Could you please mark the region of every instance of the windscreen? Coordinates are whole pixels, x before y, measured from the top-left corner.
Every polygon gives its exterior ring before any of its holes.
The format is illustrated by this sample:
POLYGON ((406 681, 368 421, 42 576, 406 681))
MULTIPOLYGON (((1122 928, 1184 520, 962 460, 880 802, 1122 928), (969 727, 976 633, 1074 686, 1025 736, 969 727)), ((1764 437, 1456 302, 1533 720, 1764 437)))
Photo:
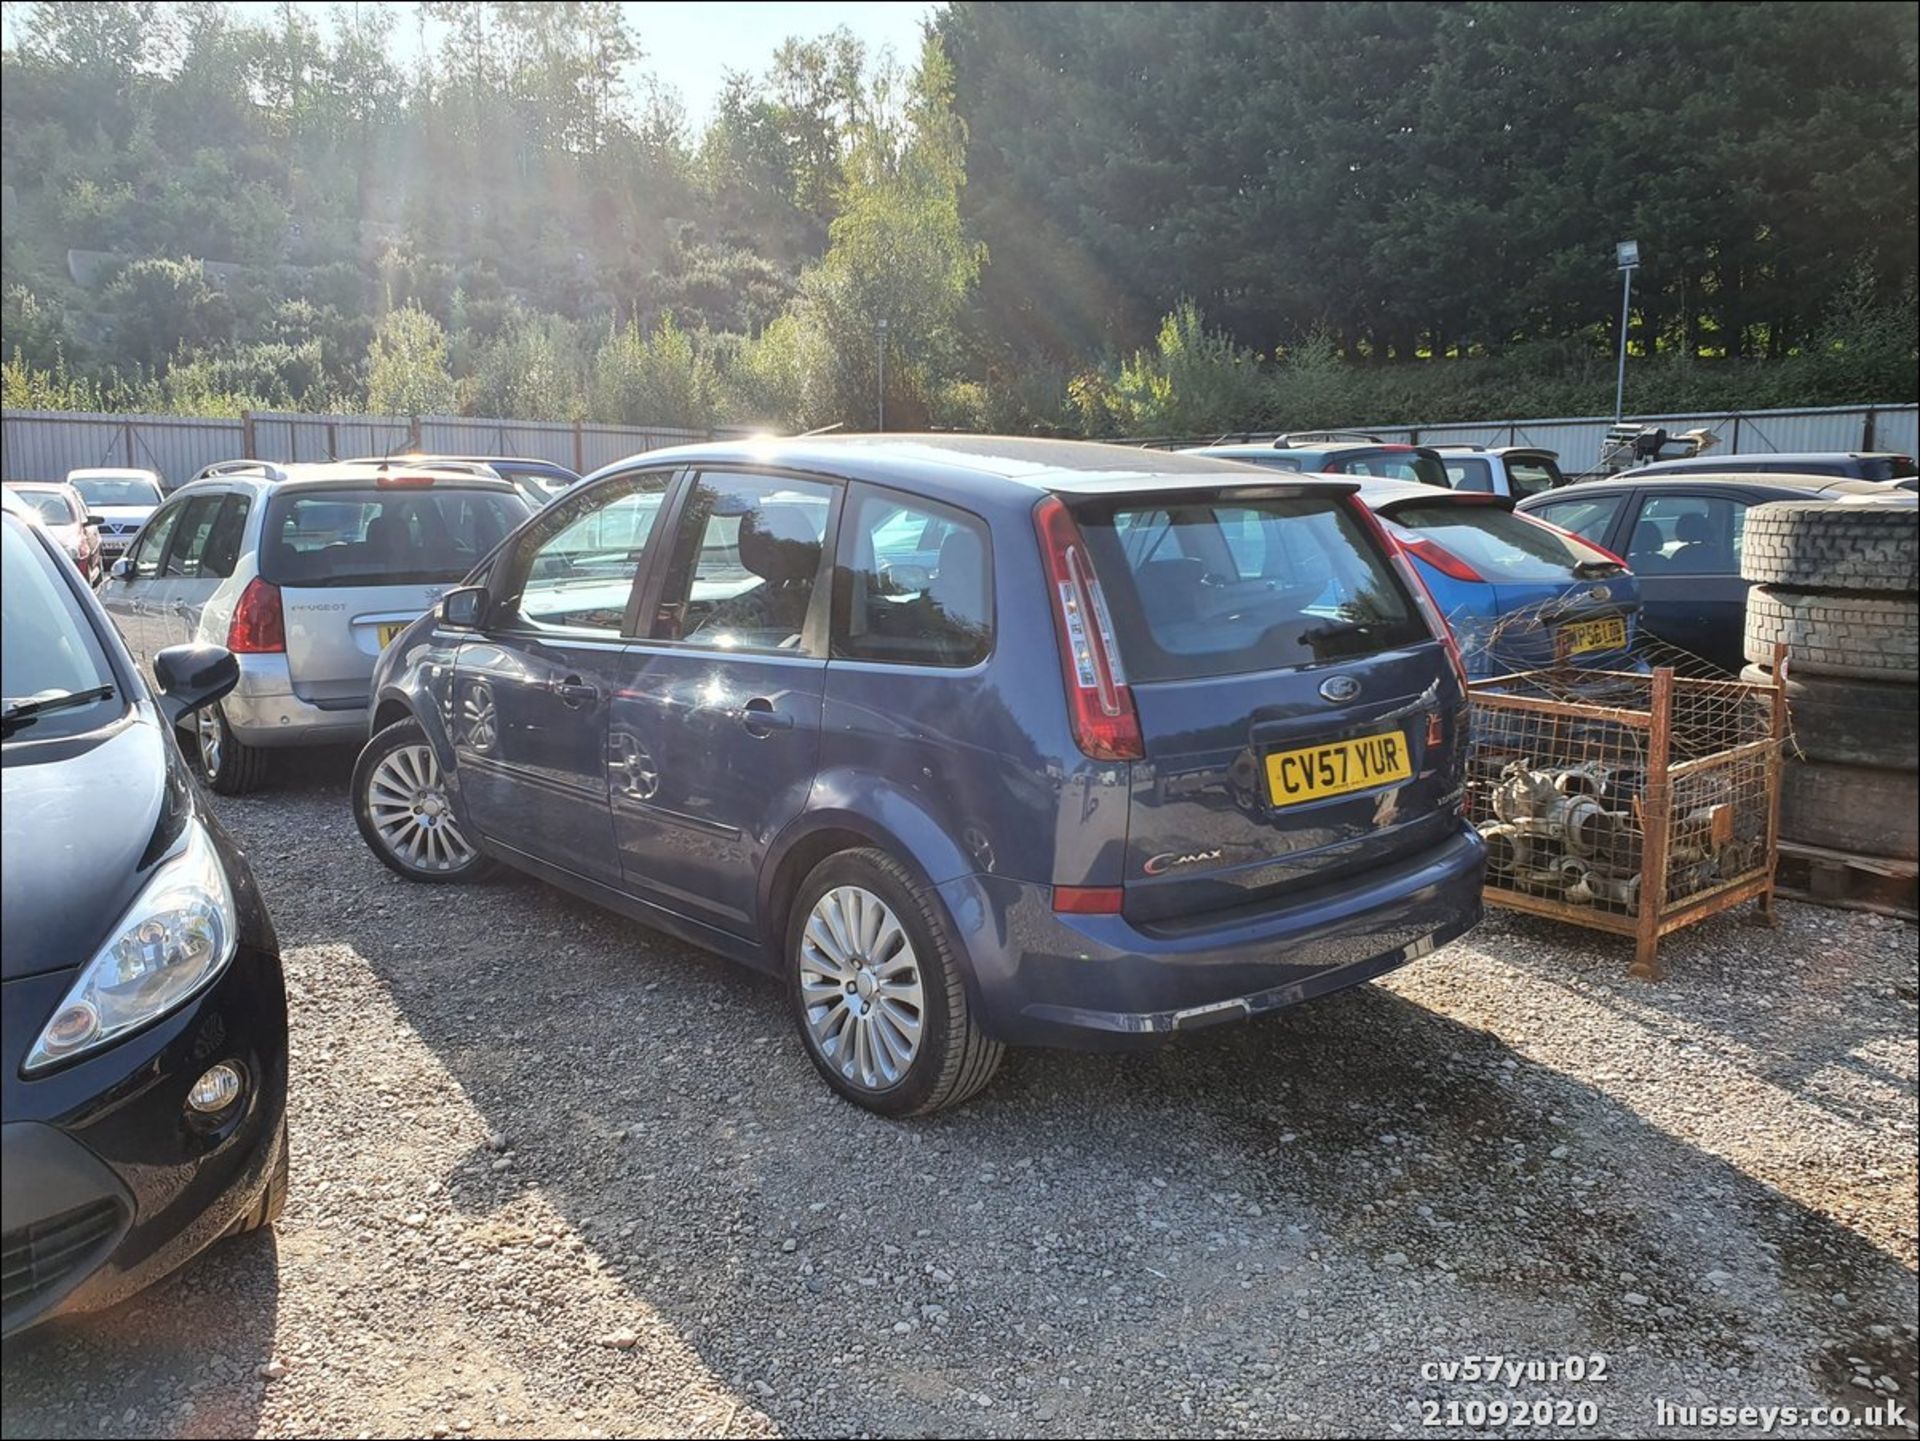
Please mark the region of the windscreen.
POLYGON ((89 506, 158 506, 162 498, 159 488, 144 477, 133 476, 115 477, 75 477, 69 482, 89 506))
POLYGON ((1518 498, 1539 494, 1562 485, 1564 480, 1554 463, 1543 459, 1509 456, 1507 464, 1508 475, 1514 496, 1518 498))
POLYGON ((114 684, 115 679, 99 637, 51 559, 21 523, 10 517, 0 524, 0 564, 7 581, 0 594, 0 713, 4 715, 7 738, 35 739, 78 734, 101 724, 124 706, 112 697, 91 698, 76 704, 62 701, 114 684))
POLYGON ((293 587, 452 582, 462 578, 528 514, 525 503, 511 492, 448 487, 384 489, 368 486, 283 491, 270 501, 261 542, 260 575, 270 583, 293 587))
POLYGON ((1240 674, 1357 657, 1430 640, 1429 633, 1386 556, 1345 503, 1333 497, 1313 497, 1191 502, 1160 497, 1081 506, 1075 513, 1106 594, 1129 680, 1146 681, 1240 674))
POLYGON ((1604 558, 1554 531, 1494 504, 1405 505, 1392 510, 1387 523, 1401 530, 1429 538, 1491 580, 1535 580, 1572 579, 1575 567, 1600 561, 1604 558))
POLYGON ((1336 456, 1330 468, 1342 474, 1362 475, 1420 483, 1451 489, 1445 464, 1437 455, 1413 450, 1384 450, 1376 452, 1363 452, 1352 457, 1336 456))
POLYGON ((1861 463, 1860 478, 1875 481, 1893 481, 1920 476, 1920 471, 1912 458, 1897 455, 1878 457, 1866 457, 1861 463))

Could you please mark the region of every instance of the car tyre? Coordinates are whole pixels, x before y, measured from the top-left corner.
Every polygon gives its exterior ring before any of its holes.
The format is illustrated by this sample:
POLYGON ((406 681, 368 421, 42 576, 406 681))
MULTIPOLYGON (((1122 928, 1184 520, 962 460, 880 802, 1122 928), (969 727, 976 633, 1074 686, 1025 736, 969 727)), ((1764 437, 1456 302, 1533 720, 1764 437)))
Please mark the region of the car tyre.
POLYGON ((495 865, 466 838, 452 812, 440 766, 427 736, 417 721, 410 717, 384 727, 362 748, 351 781, 354 814, 362 835, 373 852, 390 869, 410 880, 432 884, 466 883, 490 874, 495 865))
POLYGON ((290 1161, 287 1124, 283 1119, 279 1129, 276 1146, 276 1159, 267 1181, 255 1203, 230 1229, 228 1235, 240 1235, 265 1229, 280 1219, 284 1211, 290 1183, 290 1161))
POLYGON ((806 1052, 826 1081, 840 1096, 880 1115, 897 1118, 925 1115, 967 1100, 988 1084, 1004 1056, 1004 1047, 979 1028, 944 914, 900 863, 876 848, 839 852, 817 865, 801 885, 789 918, 783 958, 790 1003, 806 1052))
POLYGON ((192 752, 198 774, 211 790, 220 795, 242 795, 258 789, 267 777, 269 755, 265 750, 245 744, 236 738, 216 703, 204 707, 186 721, 193 734, 192 752))

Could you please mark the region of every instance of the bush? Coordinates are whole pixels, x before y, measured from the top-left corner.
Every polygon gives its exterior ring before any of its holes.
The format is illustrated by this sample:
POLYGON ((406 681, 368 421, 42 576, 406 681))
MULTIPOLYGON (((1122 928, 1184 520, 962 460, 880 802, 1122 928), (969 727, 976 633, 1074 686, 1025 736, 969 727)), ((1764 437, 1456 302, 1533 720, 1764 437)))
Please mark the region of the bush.
POLYGON ((690 336, 665 318, 649 337, 642 334, 635 323, 607 341, 594 356, 590 388, 594 418, 614 423, 668 425, 704 430, 712 425, 715 399, 713 370, 690 336))
POLYGON ((413 416, 454 413, 457 403, 457 388, 448 368, 446 335, 439 322, 418 307, 410 305, 389 312, 379 323, 368 355, 366 406, 372 413, 413 416))

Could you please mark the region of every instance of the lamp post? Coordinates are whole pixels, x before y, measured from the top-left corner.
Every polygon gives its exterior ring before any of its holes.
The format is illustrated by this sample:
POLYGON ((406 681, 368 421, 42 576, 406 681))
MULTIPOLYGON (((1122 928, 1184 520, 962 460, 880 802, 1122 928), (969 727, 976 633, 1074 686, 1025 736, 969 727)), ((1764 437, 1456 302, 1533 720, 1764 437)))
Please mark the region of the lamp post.
POLYGON ((1623 416, 1624 372, 1626 359, 1632 272, 1641 263, 1638 241, 1626 240, 1616 244, 1616 262, 1623 278, 1623 292, 1619 340, 1619 350, 1616 389, 1615 422, 1619 423, 1623 416))
POLYGON ((886 344, 889 322, 883 318, 876 321, 877 349, 877 431, 885 432, 885 392, 886 344))

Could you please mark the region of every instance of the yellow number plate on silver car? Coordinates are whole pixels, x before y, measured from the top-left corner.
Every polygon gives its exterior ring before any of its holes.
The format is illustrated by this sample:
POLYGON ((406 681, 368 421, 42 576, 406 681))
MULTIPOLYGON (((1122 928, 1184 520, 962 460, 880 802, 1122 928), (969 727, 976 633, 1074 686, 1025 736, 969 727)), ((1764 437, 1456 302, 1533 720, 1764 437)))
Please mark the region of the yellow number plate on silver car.
POLYGON ((406 628, 407 622, 380 623, 377 628, 378 645, 383 649, 388 645, 406 628))
POLYGON ((1410 779, 1410 758, 1404 733, 1392 732, 1274 753, 1266 757, 1266 769, 1273 806, 1282 807, 1410 779))

